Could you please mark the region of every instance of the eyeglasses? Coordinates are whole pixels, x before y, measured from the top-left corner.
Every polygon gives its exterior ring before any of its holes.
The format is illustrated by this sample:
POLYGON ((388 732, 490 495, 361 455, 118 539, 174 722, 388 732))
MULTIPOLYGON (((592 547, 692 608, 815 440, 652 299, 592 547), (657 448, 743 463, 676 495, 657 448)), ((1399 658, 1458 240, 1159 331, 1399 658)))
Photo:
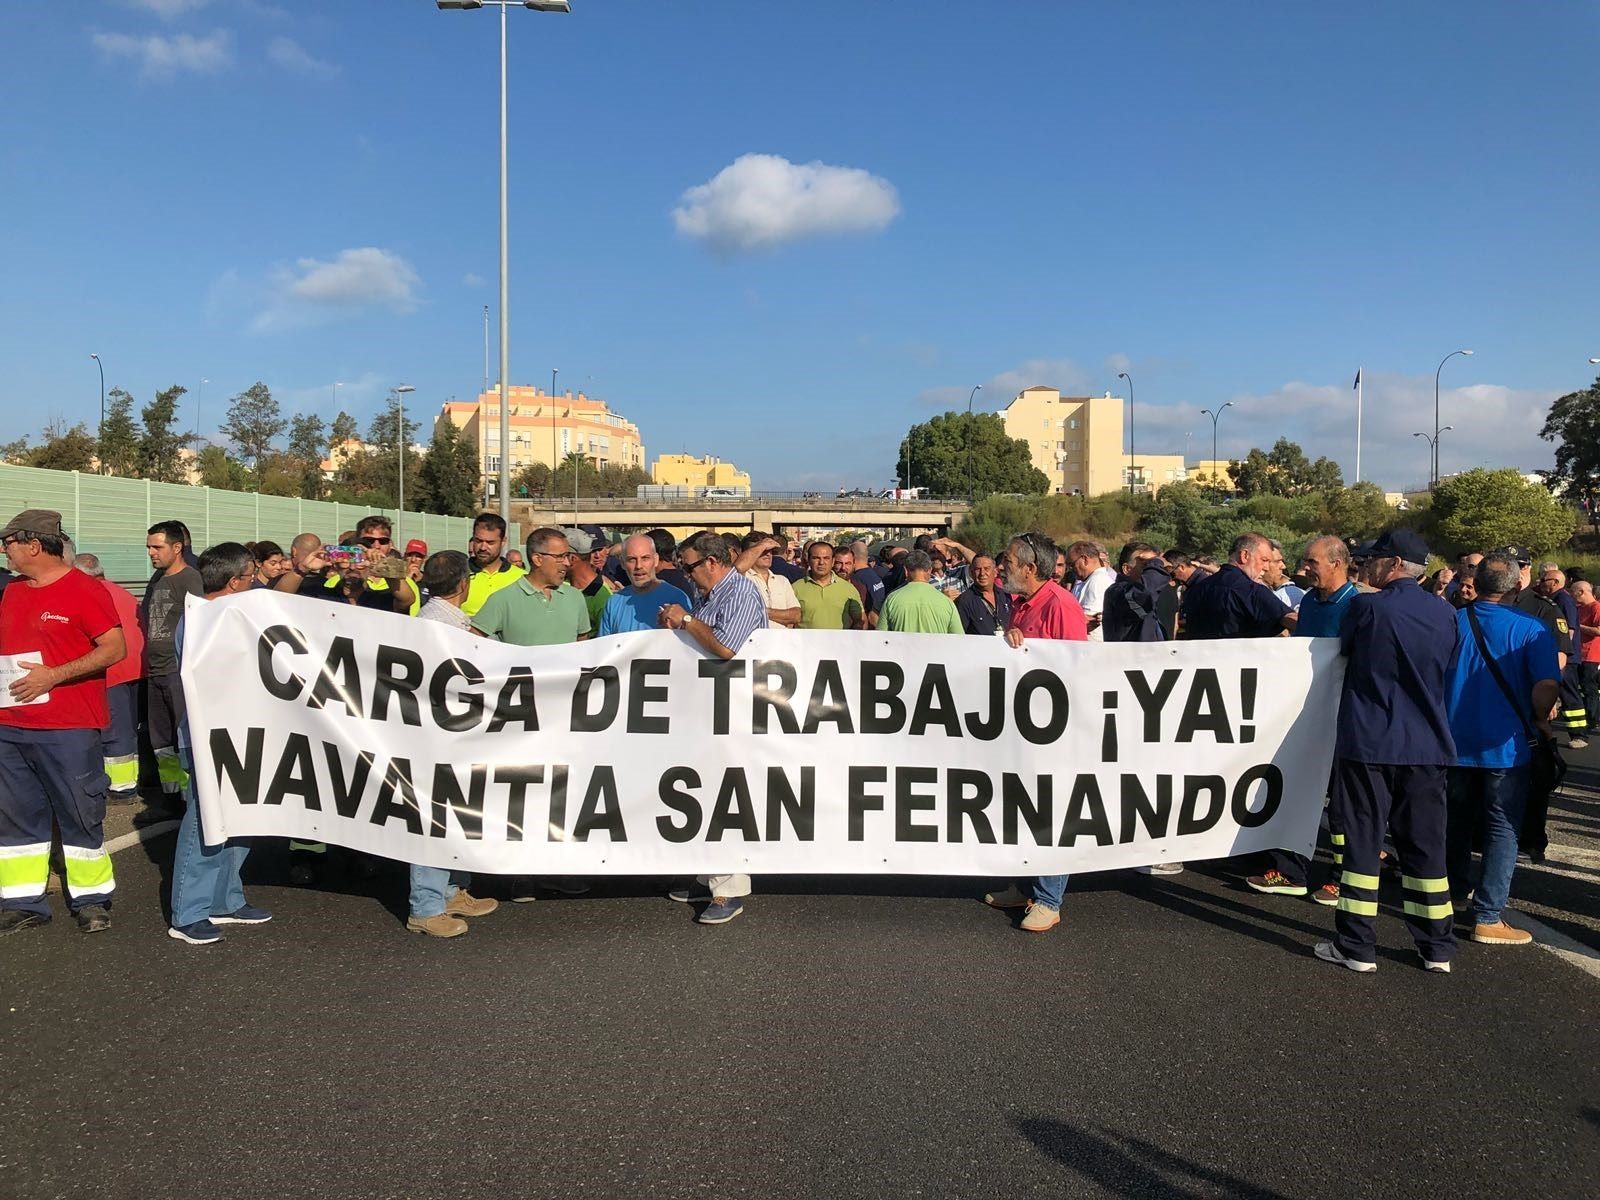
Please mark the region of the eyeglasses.
POLYGON ((687 573, 691 574, 708 560, 704 558, 698 558, 692 561, 683 558, 679 558, 679 566, 687 573))
POLYGON ((392 541, 391 537, 364 536, 357 539, 360 544, 369 548, 382 545, 392 545, 392 541))
POLYGON ((29 535, 24 531, 13 535, 9 535, 0 540, 0 548, 5 548, 15 543, 21 542, 29 539, 29 535))
POLYGON ((553 552, 537 551, 532 552, 535 557, 544 557, 555 558, 563 560, 571 560, 574 556, 573 551, 569 551, 557 553, 553 552))

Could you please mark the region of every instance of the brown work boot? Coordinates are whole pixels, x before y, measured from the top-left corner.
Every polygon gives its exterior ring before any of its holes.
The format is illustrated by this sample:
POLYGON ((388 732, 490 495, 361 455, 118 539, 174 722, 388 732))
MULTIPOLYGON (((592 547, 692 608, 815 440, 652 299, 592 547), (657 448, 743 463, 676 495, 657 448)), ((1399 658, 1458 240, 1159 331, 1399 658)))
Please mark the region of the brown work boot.
POLYGON ((428 918, 409 917, 406 925, 407 931, 425 934, 432 937, 443 938, 453 938, 467 933, 469 928, 465 921, 445 912, 428 918))
POLYGON ((1515 928, 1501 920, 1493 924, 1478 924, 1474 926, 1470 936, 1474 942, 1497 945, 1523 945, 1533 941, 1532 935, 1528 931, 1515 928))
POLYGON ((993 907, 1005 909, 1027 907, 1031 902, 1030 898, 1012 883, 1003 890, 986 894, 984 898, 985 903, 993 907))
POLYGON ((498 908, 498 901, 492 898, 475 898, 464 889, 458 889, 447 901, 444 914, 455 917, 478 917, 488 915, 498 908))

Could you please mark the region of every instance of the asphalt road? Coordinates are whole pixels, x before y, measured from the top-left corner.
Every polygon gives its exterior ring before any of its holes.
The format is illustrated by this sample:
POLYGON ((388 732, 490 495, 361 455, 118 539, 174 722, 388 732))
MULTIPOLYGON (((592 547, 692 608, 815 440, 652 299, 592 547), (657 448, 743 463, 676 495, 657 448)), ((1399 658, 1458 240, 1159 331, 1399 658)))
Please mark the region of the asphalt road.
MULTIPOLYGON (((65 920, 0 941, 0 1197, 42 1197, 866 1197, 1592 1197, 1600 1193, 1600 982, 1549 952, 1464 944, 1451 977, 1421 972, 1387 893, 1378 973, 1359 977, 1309 955, 1332 915, 1307 901, 1254 896, 1224 863, 1165 879, 1121 873, 1077 879, 1056 932, 1032 937, 977 901, 983 881, 767 878, 738 922, 709 929, 638 881, 610 881, 590 897, 505 906, 450 943, 404 933, 402 876, 308 892, 281 886, 282 860, 261 852, 247 873, 252 900, 275 909, 277 920, 198 949, 165 938, 161 902, 172 837, 118 854, 116 927, 90 939, 65 920)), ((1553 818, 1552 869, 1518 872, 1518 887, 1580 940, 1593 940, 1600 872, 1581 865, 1600 839, 1600 799, 1567 799, 1553 818)))

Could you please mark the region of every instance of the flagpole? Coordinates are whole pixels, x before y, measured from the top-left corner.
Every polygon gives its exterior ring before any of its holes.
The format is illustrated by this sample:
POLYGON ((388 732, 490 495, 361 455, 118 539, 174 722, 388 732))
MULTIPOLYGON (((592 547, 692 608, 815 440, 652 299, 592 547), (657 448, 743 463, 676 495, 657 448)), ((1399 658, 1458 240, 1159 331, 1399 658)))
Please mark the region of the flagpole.
POLYGON ((1357 403, 1356 452, 1355 461, 1355 483, 1359 483, 1361 479, 1361 451, 1362 429, 1362 397, 1363 369, 1358 367, 1358 373, 1356 379, 1357 403))

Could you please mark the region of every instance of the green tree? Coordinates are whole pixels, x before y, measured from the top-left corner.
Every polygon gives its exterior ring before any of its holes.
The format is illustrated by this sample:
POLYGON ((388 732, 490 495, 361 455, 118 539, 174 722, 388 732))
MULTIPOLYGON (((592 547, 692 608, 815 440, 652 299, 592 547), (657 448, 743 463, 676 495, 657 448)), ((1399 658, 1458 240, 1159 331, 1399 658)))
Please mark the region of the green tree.
POLYGON ((1242 459, 1229 464, 1239 493, 1246 498, 1262 495, 1272 495, 1294 497, 1343 487, 1342 473, 1336 463, 1322 456, 1313 463, 1298 444, 1280 437, 1269 452, 1254 448, 1242 459))
POLYGON ((197 468, 201 485, 222 490, 235 491, 249 491, 249 474, 244 465, 228 455, 221 445, 209 445, 201 450, 197 458, 197 468))
POLYGON ((114 387, 107 395, 107 404, 98 442, 98 456, 101 463, 110 474, 120 476, 132 476, 137 474, 139 462, 139 446, 141 430, 133 414, 133 397, 120 387, 114 387))
POLYGON ((426 511, 452 516, 472 516, 477 512, 481 498, 479 492, 479 476, 476 447, 461 439, 459 427, 451 420, 442 419, 436 422, 429 449, 419 469, 420 501, 426 511))
POLYGON ((143 431, 139 443, 138 472, 143 478, 156 482, 183 483, 187 477, 184 461, 179 452, 193 439, 177 427, 178 402, 187 390, 180 385, 157 392, 153 401, 141 409, 143 431))
POLYGON ((1527 546, 1537 553, 1557 551, 1571 539, 1576 525, 1576 512, 1552 497, 1544 487, 1527 483, 1515 469, 1488 470, 1479 468, 1443 480, 1435 490, 1425 534, 1432 534, 1435 552, 1456 554, 1513 545, 1527 546))
POLYGON ((1554 468, 1542 473, 1548 487, 1581 501, 1596 529, 1600 531, 1600 514, 1596 508, 1596 499, 1600 492, 1600 376, 1587 390, 1564 395, 1553 402, 1540 433, 1543 439, 1556 443, 1554 468))
POLYGON ((398 494, 400 445, 403 436, 405 448, 407 506, 414 509, 417 501, 422 498, 422 486, 419 474, 423 456, 411 450, 419 424, 408 416, 404 416, 401 395, 391 392, 382 411, 373 418, 369 425, 367 441, 374 448, 366 458, 367 496, 384 507, 397 504, 398 494))
POLYGON ((61 421, 55 420, 44 430, 42 443, 28 451, 25 465, 51 470, 89 472, 95 468, 97 441, 81 422, 68 427, 61 421))
POLYGON ((996 414, 947 412, 911 428, 902 442, 895 472, 902 486, 926 487, 933 496, 960 497, 972 493, 976 499, 996 493, 1009 494, 1044 495, 1050 487, 1048 476, 1033 466, 1027 442, 1006 436, 1003 420, 996 414))
POLYGON ((1363 481, 1328 496, 1329 524, 1327 530, 1346 538, 1369 539, 1396 524, 1400 513, 1388 504, 1381 488, 1371 481, 1363 481))
POLYGON ((0 462, 16 465, 27 465, 27 460, 30 450, 28 436, 25 435, 12 441, 0 444, 0 462))
POLYGON ((359 427, 354 417, 342 410, 334 418, 329 428, 327 445, 330 452, 350 441, 359 440, 359 427))
POLYGON ((274 442, 287 428, 288 424, 265 382, 258 381, 233 398, 220 429, 241 455, 259 473, 261 458, 271 450, 274 442))
POLYGON ((321 467, 327 436, 326 428, 321 417, 314 414, 296 414, 290 421, 286 456, 296 464, 299 483, 294 493, 304 499, 321 500, 326 489, 321 467))

